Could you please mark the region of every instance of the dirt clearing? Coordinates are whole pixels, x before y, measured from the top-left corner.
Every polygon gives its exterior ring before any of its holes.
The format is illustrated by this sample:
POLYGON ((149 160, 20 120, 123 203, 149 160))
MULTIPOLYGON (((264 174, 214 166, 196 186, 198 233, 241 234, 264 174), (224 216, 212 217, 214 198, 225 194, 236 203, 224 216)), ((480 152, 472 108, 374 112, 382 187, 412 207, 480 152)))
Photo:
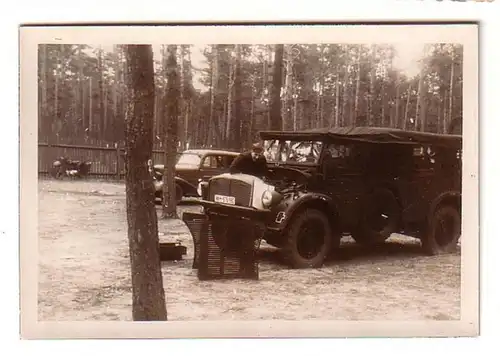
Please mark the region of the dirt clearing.
MULTIPOLYGON (((265 319, 308 320, 454 320, 460 318, 460 254, 432 257, 421 256, 417 241, 400 236, 392 237, 389 243, 376 251, 365 251, 345 238, 342 258, 316 270, 291 270, 280 264, 278 252, 265 244, 261 250, 260 281, 199 281, 195 271, 191 269, 193 255, 192 240, 187 228, 181 220, 169 221, 159 220, 160 241, 180 241, 189 251, 182 262, 162 262, 162 268, 169 320, 260 320, 265 319)), ((116 183, 39 180, 39 320, 48 321, 109 320, 131 320, 131 289, 125 207, 125 185, 116 183)), ((196 207, 182 207, 180 211, 197 211, 196 207)))

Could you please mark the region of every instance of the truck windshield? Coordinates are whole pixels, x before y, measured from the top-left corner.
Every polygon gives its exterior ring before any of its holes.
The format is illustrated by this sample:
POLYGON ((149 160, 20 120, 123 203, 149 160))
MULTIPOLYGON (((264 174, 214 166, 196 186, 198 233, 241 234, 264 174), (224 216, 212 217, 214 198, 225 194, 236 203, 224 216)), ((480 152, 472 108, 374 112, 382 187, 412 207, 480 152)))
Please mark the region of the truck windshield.
POLYGON ((322 147, 322 142, 312 141, 282 140, 279 140, 266 140, 264 143, 265 153, 266 160, 270 163, 293 164, 301 163, 316 164, 318 163, 322 147))

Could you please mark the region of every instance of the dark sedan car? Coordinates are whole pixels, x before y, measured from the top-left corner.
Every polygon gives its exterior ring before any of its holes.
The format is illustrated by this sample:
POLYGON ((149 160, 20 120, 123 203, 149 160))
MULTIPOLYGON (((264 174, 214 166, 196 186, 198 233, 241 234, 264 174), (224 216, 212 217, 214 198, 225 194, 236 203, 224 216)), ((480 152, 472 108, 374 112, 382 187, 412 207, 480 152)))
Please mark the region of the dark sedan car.
MULTIPOLYGON (((200 197, 199 185, 203 181, 208 181, 212 176, 221 174, 229 171, 229 167, 233 161, 239 154, 238 152, 210 149, 192 149, 182 152, 176 164, 175 169, 176 195, 178 202, 184 197, 200 197)), ((163 183, 162 179, 164 168, 164 164, 156 164, 154 167, 154 174, 155 196, 158 200, 162 201, 163 187, 163 183)))

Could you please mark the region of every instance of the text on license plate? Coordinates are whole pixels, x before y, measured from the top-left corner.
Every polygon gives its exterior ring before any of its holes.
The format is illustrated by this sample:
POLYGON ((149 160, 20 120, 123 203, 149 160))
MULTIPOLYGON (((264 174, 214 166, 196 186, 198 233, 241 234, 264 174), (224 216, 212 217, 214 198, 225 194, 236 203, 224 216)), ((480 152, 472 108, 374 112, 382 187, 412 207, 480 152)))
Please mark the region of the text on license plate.
POLYGON ((229 196, 220 195, 216 194, 214 197, 215 202, 219 203, 235 205, 235 197, 229 196))

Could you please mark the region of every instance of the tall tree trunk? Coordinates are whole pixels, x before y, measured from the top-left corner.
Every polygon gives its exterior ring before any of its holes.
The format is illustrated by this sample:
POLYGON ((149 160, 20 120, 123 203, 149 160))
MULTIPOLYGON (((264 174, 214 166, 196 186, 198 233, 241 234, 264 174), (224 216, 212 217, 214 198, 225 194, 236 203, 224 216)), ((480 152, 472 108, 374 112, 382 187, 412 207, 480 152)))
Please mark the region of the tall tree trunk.
POLYGON ((342 114, 340 118, 339 125, 341 127, 346 125, 347 110, 349 99, 349 65, 347 61, 345 68, 344 77, 343 93, 342 106, 342 114))
POLYGON ((179 112, 179 128, 181 128, 179 135, 179 140, 181 143, 181 148, 185 150, 185 146, 187 137, 187 133, 184 129, 185 125, 185 114, 186 110, 185 93, 185 75, 184 60, 185 56, 184 45, 180 45, 179 48, 178 55, 180 67, 179 75, 180 89, 179 112))
POLYGON ((56 62, 55 78, 53 79, 55 80, 54 87, 54 116, 53 121, 52 132, 51 136, 55 133, 57 138, 58 136, 58 129, 60 120, 59 105, 59 85, 60 61, 60 57, 62 57, 62 53, 58 55, 56 62))
POLYGON ((423 130, 423 121, 422 112, 421 108, 424 94, 423 85, 424 85, 423 74, 423 68, 422 70, 419 79, 418 85, 417 96, 416 110, 415 119, 415 125, 417 130, 423 130))
POLYGON ((41 131, 44 137, 42 138, 47 139, 50 131, 50 126, 48 126, 47 107, 47 44, 40 44, 39 46, 40 54, 39 52, 40 60, 41 98, 40 103, 41 101, 39 116, 41 131))
MULTIPOLYGON (((103 121, 103 133, 105 136, 106 141, 108 139, 107 134, 109 130, 108 125, 108 99, 108 92, 107 87, 108 86, 104 85, 103 91, 104 101, 103 99, 104 104, 103 115, 104 120, 103 121)), ((153 124, 154 126, 154 122, 153 120, 153 124)))
MULTIPOLYGON (((253 140, 253 134, 255 118, 255 102, 256 98, 255 94, 256 90, 256 83, 255 72, 252 78, 251 103, 250 117, 246 127, 248 131, 247 135, 247 139, 245 147, 248 147, 253 140)), ((245 131, 245 125, 243 131, 244 133, 245 131)))
POLYGON ((92 78, 90 75, 89 82, 89 117, 88 124, 89 122, 88 131, 88 132, 89 137, 93 132, 94 121, 93 118, 93 91, 92 78))
MULTIPOLYGON (((80 132, 84 132, 85 128, 86 128, 85 123, 85 105, 84 88, 85 90, 84 83, 84 77, 83 72, 84 64, 82 60, 80 60, 78 67, 78 94, 77 99, 80 105, 80 110, 75 114, 80 118, 80 122, 79 129, 80 127, 80 132)), ((82 48, 80 45, 78 49, 78 55, 80 59, 82 54, 82 48)))
POLYGON ((437 100, 437 133, 444 133, 443 129, 444 129, 443 127, 441 117, 442 119, 442 103, 443 101, 441 97, 440 96, 437 100))
POLYGON ((382 126, 386 126, 386 109, 385 111, 386 103, 385 83, 385 78, 382 78, 381 87, 381 124, 382 126))
POLYGON ((153 53, 150 45, 126 45, 125 50, 128 70, 126 80, 128 92, 125 135, 126 141, 126 199, 128 234, 131 266, 132 288, 132 313, 134 321, 152 321, 167 320, 167 314, 160 263, 157 219, 157 215, 154 203, 154 189, 147 165, 148 160, 152 155, 152 143, 151 134, 153 126, 154 85, 153 53))
POLYGON ((297 120, 298 114, 298 94, 299 93, 295 92, 293 98, 293 129, 294 131, 298 130, 298 124, 297 120))
POLYGON ((407 130, 408 126, 408 119, 409 109, 411 90, 411 84, 408 88, 407 93, 407 99, 405 108, 405 112, 403 124, 402 126, 404 130, 407 130))
POLYGON ((232 123, 232 117, 233 111, 232 113, 233 98, 232 93, 233 95, 234 81, 234 63, 232 53, 230 53, 229 58, 230 59, 229 64, 228 82, 227 111, 227 116, 225 133, 224 135, 227 147, 233 147, 235 143, 234 144, 232 129, 234 129, 234 125, 232 123))
MULTIPOLYGON (((119 74, 119 61, 120 57, 119 56, 118 47, 114 44, 114 52, 117 56, 113 63, 114 75, 113 83, 112 88, 113 113, 113 121, 111 125, 113 132, 117 131, 118 125, 117 126, 119 114, 118 109, 118 98, 119 74)), ((116 143, 117 139, 115 132, 113 135, 113 139, 116 143)))
POLYGON ((216 116, 218 113, 217 111, 216 113, 215 100, 218 94, 219 74, 219 54, 218 45, 214 45, 212 48, 212 65, 211 88, 211 93, 210 116, 210 125, 208 142, 207 142, 209 146, 215 143, 216 136, 217 134, 216 130, 218 119, 216 116))
POLYGON ((290 130, 294 126, 292 120, 292 104, 293 78, 293 45, 286 45, 286 66, 285 89, 285 94, 283 124, 283 130, 290 130))
POLYGON ((97 127, 97 133, 99 139, 103 139, 103 135, 105 131, 104 128, 105 117, 104 106, 105 105, 104 98, 104 85, 103 54, 102 48, 99 48, 98 53, 98 65, 99 79, 98 83, 99 97, 99 121, 97 127))
MULTIPOLYGON (((235 48, 235 54, 236 56, 234 66, 234 105, 233 132, 233 144, 232 148, 237 149, 241 147, 242 129, 241 131, 243 117, 242 112, 242 85, 241 58, 241 45, 236 43, 235 48)), ((247 137, 247 133, 245 130, 243 133, 243 137, 247 137)), ((246 129, 246 125, 242 126, 246 129)))
POLYGON ((275 53, 273 75, 273 83, 271 92, 270 115, 270 130, 276 130, 278 131, 282 129, 281 104, 281 100, 280 96, 282 83, 282 70, 283 64, 284 46, 283 44, 275 45, 275 53))
POLYGON ((339 125, 340 111, 340 66, 341 65, 337 64, 336 77, 336 97, 335 112, 334 127, 338 127, 339 125))
POLYGON ((324 114, 324 82, 325 76, 324 69, 324 53, 325 45, 321 43, 320 47, 319 64, 319 82, 318 105, 318 116, 319 114, 318 122, 322 128, 328 127, 328 123, 326 118, 324 114))
POLYGON ((443 113, 441 123, 442 132, 445 133, 449 132, 448 131, 447 123, 448 111, 447 103, 448 91, 446 90, 444 90, 444 94, 442 98, 442 100, 443 110, 442 108, 443 113))
POLYGON ((80 90, 78 77, 74 77, 72 81, 73 91, 73 102, 72 104, 73 108, 71 117, 73 118, 72 132, 71 134, 75 137, 80 137, 79 133, 81 125, 81 121, 79 117, 78 102, 79 104, 79 88, 80 90))
MULTIPOLYGON (((357 59, 357 63, 356 84, 355 100, 354 109, 354 120, 357 120, 359 115, 359 106, 360 88, 361 68, 361 57, 362 45, 358 45, 357 59)), ((350 123, 353 124, 353 122, 350 123)))
POLYGON ((400 121, 399 117, 400 103, 400 76, 399 72, 397 72, 396 77, 396 89, 395 108, 395 115, 394 119, 391 124, 392 127, 398 127, 400 121))
POLYGON ((451 61, 451 68, 449 90, 449 103, 448 118, 444 120, 445 133, 449 132, 448 131, 447 129, 450 123, 452 122, 453 118, 453 95, 454 89, 453 91, 454 75, 454 48, 452 44, 451 61))
POLYGON ((372 45, 370 51, 370 68, 371 66, 370 73, 370 89, 368 109, 368 125, 370 126, 374 125, 374 115, 373 115, 375 91, 375 68, 374 63, 375 45, 372 45))
POLYGON ((176 59, 177 45, 167 45, 167 61, 166 65, 167 77, 166 109, 165 124, 164 126, 166 130, 164 137, 164 162, 165 160, 163 179, 163 218, 177 218, 177 199, 180 197, 176 197, 175 168, 177 152, 178 132, 179 102, 179 84, 176 59))
MULTIPOLYGON (((183 103, 184 107, 184 136, 186 140, 186 148, 188 147, 188 143, 192 140, 189 134, 190 119, 192 103, 191 93, 188 100, 187 100, 185 91, 185 87, 183 91, 184 97, 183 103)), ((189 83, 192 84, 191 65, 191 54, 190 47, 188 44, 185 49, 187 56, 188 70, 190 75, 189 83)))

